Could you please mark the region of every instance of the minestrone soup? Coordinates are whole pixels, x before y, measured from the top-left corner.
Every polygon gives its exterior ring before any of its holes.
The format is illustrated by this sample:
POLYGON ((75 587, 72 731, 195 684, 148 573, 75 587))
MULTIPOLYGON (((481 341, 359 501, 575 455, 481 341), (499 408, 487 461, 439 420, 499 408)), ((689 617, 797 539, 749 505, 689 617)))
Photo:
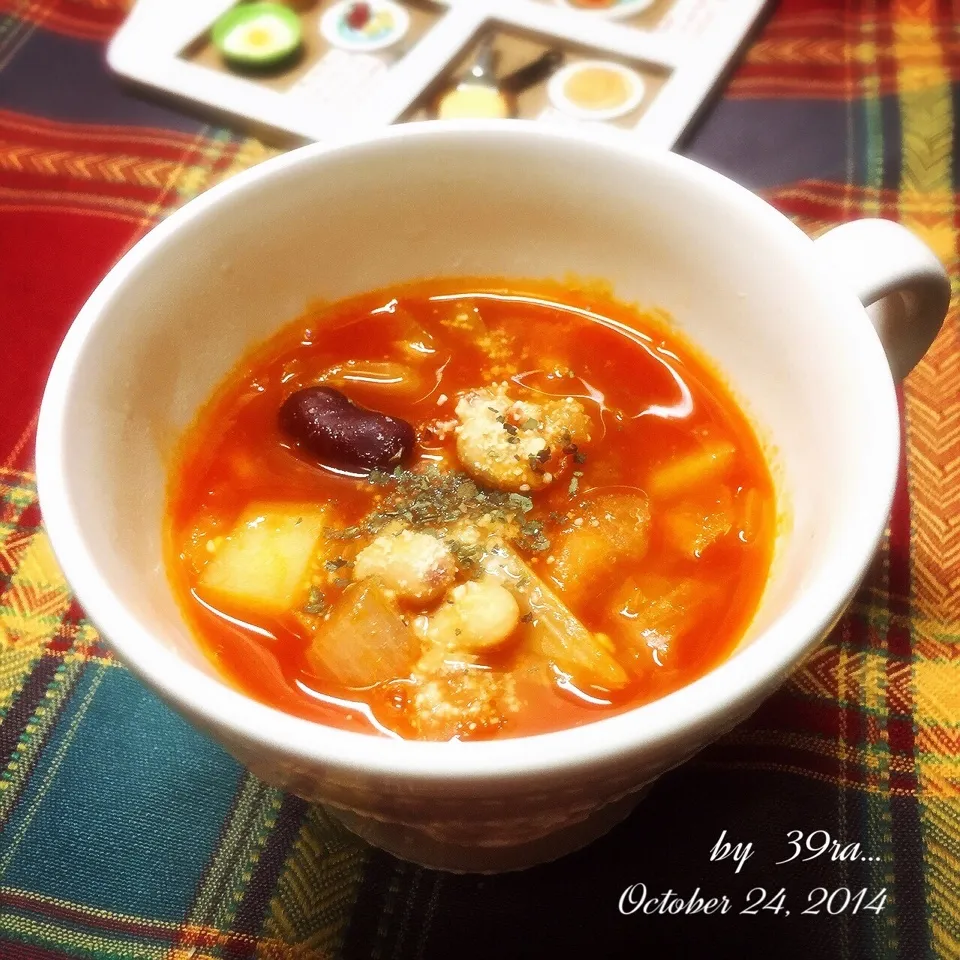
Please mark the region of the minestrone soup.
POLYGON ((732 652, 758 606, 774 550, 776 506, 770 473, 756 436, 727 389, 699 354, 659 316, 640 312, 595 289, 545 283, 444 279, 380 291, 313 310, 240 362, 185 434, 170 480, 166 541, 169 574, 186 617, 206 653, 230 682, 255 699, 296 715, 352 731, 428 741, 534 735, 583 724, 657 699, 706 673, 732 652))

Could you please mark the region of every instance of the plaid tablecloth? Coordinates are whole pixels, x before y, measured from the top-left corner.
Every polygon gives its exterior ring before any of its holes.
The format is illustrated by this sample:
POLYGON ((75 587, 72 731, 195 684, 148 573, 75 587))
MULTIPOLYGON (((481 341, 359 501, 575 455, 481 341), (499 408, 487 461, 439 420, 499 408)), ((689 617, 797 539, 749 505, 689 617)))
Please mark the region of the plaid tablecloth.
MULTIPOLYGON (((261 143, 123 92, 104 67, 104 44, 123 16, 124 0, 0 0, 0 716, 0 958, 64 958, 273 958, 746 957, 960 957, 960 328, 954 312, 938 342, 902 390, 907 451, 890 526, 869 578, 835 634, 750 721, 661 782, 627 822, 580 854, 524 873, 488 878, 442 875, 401 863, 353 838, 319 809, 262 784, 163 706, 118 663, 74 601, 53 560, 37 506, 31 465, 37 406, 54 351, 77 308, 120 254, 168 212, 220 179, 271 154, 261 143), (729 896, 728 914, 622 915, 617 904, 626 886, 643 882, 653 894, 729 896), (887 891, 883 910, 802 913, 816 888, 887 891), (830 856, 785 864, 792 830, 860 846, 858 860, 830 856), (742 870, 708 857, 721 832, 755 850, 742 870), (785 909, 740 913, 754 887, 785 892, 785 909)), ((921 233, 958 278, 956 138, 960 8, 946 0, 784 0, 766 21, 725 91, 683 149, 760 192, 812 233, 862 214, 892 217, 921 233)))

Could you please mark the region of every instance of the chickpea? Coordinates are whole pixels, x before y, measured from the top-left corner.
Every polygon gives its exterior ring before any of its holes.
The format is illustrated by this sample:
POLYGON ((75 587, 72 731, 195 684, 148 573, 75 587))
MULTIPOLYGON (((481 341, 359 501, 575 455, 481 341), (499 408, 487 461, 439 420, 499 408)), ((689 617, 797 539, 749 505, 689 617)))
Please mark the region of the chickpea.
POLYGON ((563 448, 569 444, 590 442, 591 422, 581 402, 569 397, 532 402, 513 400, 504 384, 465 393, 456 404, 455 412, 459 420, 457 431, 457 453, 464 470, 477 480, 500 490, 526 491, 542 489, 554 480, 563 463, 563 448))
POLYGON ((515 631, 520 619, 520 609, 516 599, 510 591, 491 580, 465 582, 455 587, 430 622, 429 637, 448 648, 473 652, 491 649, 503 643, 515 631))
POLYGON ((397 534, 390 533, 380 535, 358 553, 353 570, 354 580, 361 580, 374 576, 400 599, 416 604, 426 604, 443 594, 453 582, 456 572, 456 562, 449 548, 439 539, 424 533, 403 530, 397 534))

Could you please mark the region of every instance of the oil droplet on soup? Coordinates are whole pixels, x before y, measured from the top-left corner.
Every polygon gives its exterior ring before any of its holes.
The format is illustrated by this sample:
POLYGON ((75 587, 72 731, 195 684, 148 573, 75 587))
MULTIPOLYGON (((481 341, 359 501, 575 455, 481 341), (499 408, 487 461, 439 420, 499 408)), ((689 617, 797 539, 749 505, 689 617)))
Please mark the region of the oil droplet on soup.
POLYGON ((165 537, 168 572, 185 616, 204 651, 231 684, 263 703, 318 722, 377 735, 438 740, 528 735, 581 725, 655 700, 707 673, 734 650, 756 610, 769 570, 776 530, 774 488, 757 438, 721 380, 693 347, 661 321, 596 291, 548 283, 447 278, 371 293, 308 313, 241 361, 204 407, 184 436, 170 479, 165 537))

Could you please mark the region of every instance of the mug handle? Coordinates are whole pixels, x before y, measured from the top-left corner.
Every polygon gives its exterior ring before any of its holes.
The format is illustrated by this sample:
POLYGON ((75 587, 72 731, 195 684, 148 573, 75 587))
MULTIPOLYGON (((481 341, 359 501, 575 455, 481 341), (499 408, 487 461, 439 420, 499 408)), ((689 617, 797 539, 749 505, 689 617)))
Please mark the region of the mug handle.
POLYGON ((828 231, 814 242, 821 256, 853 291, 867 310, 884 349, 894 378, 901 381, 924 356, 938 334, 948 310, 951 297, 950 281, 944 267, 926 244, 906 228, 892 221, 880 219, 862 219, 846 223, 828 231))

